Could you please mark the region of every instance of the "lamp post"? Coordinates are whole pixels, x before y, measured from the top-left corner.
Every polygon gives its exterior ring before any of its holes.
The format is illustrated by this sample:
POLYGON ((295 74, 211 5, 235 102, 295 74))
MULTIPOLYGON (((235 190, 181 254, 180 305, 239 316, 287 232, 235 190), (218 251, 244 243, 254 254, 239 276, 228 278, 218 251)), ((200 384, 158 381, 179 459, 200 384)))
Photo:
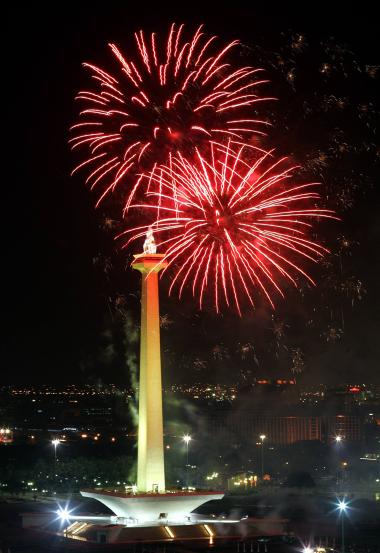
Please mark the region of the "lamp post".
POLYGON ((52 439, 52 444, 54 447, 54 451, 55 461, 57 461, 57 447, 60 442, 60 440, 58 439, 54 439, 53 441, 52 439))
POLYGON ((348 507, 348 505, 345 500, 344 497, 342 500, 338 500, 338 504, 337 507, 339 511, 341 519, 341 553, 345 553, 345 546, 344 525, 344 520, 346 511, 348 507))
POLYGON ((186 484, 187 488, 189 484, 188 480, 189 480, 188 476, 189 468, 189 443, 192 439, 190 435, 186 434, 182 438, 186 445, 186 484))
POLYGON ((260 437, 261 443, 261 477, 263 483, 264 471, 264 440, 266 439, 266 435, 262 434, 258 437, 260 437))

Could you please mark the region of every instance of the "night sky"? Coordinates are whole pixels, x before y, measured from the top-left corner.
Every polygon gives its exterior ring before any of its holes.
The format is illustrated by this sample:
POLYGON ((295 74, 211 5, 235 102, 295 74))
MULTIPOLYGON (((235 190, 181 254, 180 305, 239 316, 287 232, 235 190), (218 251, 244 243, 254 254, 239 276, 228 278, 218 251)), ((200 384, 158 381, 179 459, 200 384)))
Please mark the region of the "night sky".
POLYGON ((188 4, 189 8, 155 3, 155 10, 148 10, 149 4, 124 2, 95 4, 82 2, 12 9, 9 13, 3 55, 3 112, 7 123, 4 135, 9 149, 3 162, 3 308, 2 383, 77 382, 128 382, 128 372, 135 367, 139 297, 139 278, 128 268, 132 251, 122 252, 113 240, 115 230, 105 217, 115 220, 114 214, 94 210, 95 198, 85 187, 80 177, 70 178, 73 160, 67 145, 68 129, 77 116, 73 96, 88 81, 80 63, 87 60, 106 67, 110 59, 106 46, 110 40, 126 48, 132 32, 140 28, 165 32, 173 20, 195 26, 204 21, 207 31, 227 40, 241 38, 244 62, 265 68, 271 82, 268 89, 280 99, 270 115, 275 126, 271 138, 281 153, 289 150, 313 171, 326 186, 327 205, 337 211, 343 222, 323 225, 319 231, 332 251, 331 266, 320 267, 312 274, 321 284, 315 289, 303 288, 302 293, 290 291, 285 301, 280 302, 275 313, 263 304, 240 319, 232 312, 219 317, 207 311, 200 314, 192 297, 167 299, 165 282, 162 287, 162 341, 166 381, 234 381, 267 376, 290 377, 292 367, 304 383, 357 381, 379 382, 380 337, 379 298, 380 267, 379 178, 378 106, 376 102, 380 61, 377 19, 369 4, 360 3, 360 13, 351 13, 343 3, 335 15, 321 5, 310 4, 296 11, 255 8, 252 2, 220 3, 217 9, 210 3, 188 4), (308 42, 303 53, 294 53, 294 44, 300 33, 308 42), (343 97, 345 105, 340 116, 330 104, 343 97), (348 145, 338 157, 330 144, 348 145), (323 62, 329 62, 332 74, 320 74, 323 62), (342 254, 342 236, 350 245, 342 254), (321 163, 312 165, 312 156, 321 163))

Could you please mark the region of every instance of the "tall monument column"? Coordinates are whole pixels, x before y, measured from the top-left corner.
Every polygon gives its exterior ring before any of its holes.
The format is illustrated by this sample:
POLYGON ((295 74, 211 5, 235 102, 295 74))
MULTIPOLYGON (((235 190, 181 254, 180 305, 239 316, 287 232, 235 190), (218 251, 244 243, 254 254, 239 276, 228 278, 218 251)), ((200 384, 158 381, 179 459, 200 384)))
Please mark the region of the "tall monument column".
POLYGON ((165 492, 164 448, 163 443, 163 421, 160 341, 158 272, 167 265, 163 262, 164 254, 157 254, 154 242, 153 235, 148 233, 144 246, 144 253, 133 257, 132 267, 142 273, 141 316, 140 354, 139 401, 138 454, 137 479, 137 487, 139 492, 165 492))
MULTIPOLYGON (((149 228, 144 245, 143 254, 135 255, 131 266, 142 273, 140 356, 138 442, 137 488, 140 493, 134 494, 112 490, 84 490, 80 493, 85 497, 96 499, 108 507, 116 516, 126 520, 118 523, 128 525, 135 525, 154 526, 172 523, 197 523, 192 517, 192 512, 207 501, 221 499, 224 494, 219 492, 192 491, 188 490, 175 493, 165 492, 162 393, 160 346, 158 275, 159 271, 167 266, 164 254, 157 254, 152 230, 149 228), (153 494, 148 492, 159 492, 153 494)), ((165 530, 170 537, 174 535, 170 530, 165 530)))

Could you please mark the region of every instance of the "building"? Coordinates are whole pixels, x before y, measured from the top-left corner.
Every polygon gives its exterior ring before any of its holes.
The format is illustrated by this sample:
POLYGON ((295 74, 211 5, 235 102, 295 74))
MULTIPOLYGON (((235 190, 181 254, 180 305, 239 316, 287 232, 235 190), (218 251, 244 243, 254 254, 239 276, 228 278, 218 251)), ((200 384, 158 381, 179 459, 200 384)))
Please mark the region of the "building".
POLYGON ((354 415, 338 414, 329 416, 300 414, 290 415, 279 415, 259 414, 255 411, 230 409, 216 411, 213 415, 206 417, 206 427, 210 435, 223 434, 240 442, 249 441, 256 442, 261 434, 267 435, 268 443, 279 445, 288 445, 302 441, 333 442, 337 436, 341 436, 344 440, 356 442, 361 440, 363 435, 363 426, 361 417, 354 415))
POLYGON ((322 441, 322 422, 320 417, 314 416, 275 416, 259 415, 253 412, 245 411, 241 411, 236 415, 226 416, 226 413, 220 412, 208 418, 207 430, 212 434, 226 432, 245 439, 257 440, 259 435, 265 434, 271 443, 281 445, 286 445, 305 440, 317 440, 322 441))
POLYGON ((341 437, 346 441, 360 441, 362 438, 362 422, 360 416, 338 414, 340 415, 330 416, 326 418, 326 426, 327 442, 334 442, 337 436, 341 437))

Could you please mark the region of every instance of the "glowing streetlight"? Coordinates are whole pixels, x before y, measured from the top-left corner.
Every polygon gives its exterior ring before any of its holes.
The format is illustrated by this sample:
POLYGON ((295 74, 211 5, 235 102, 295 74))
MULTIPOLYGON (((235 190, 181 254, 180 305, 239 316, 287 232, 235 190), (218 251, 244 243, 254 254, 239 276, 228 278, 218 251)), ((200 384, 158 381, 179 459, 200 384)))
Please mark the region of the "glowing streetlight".
POLYGON ((189 484, 188 480, 189 458, 189 443, 192 439, 190 435, 189 434, 185 434, 182 439, 185 444, 186 444, 186 482, 187 488, 189 484))
POLYGON ((342 436, 338 435, 335 437, 335 442, 338 443, 340 443, 342 440, 343 439, 342 436))
MULTIPOLYGON (((68 507, 67 506, 62 508, 60 505, 59 508, 56 512, 60 521, 61 525, 65 524, 65 528, 64 533, 65 531, 65 535, 67 538, 67 528, 71 517, 70 515, 73 510, 74 509, 68 509, 68 507)), ((59 443, 59 440, 55 440, 58 441, 59 443)))
POLYGON ((305 546, 302 551, 302 553, 314 553, 313 547, 312 549, 310 546, 305 546))
POLYGON ((261 476, 263 482, 264 472, 264 440, 266 439, 266 435, 265 434, 261 434, 259 437, 261 441, 261 476))
POLYGON ((341 549, 342 553, 345 553, 344 529, 344 522, 345 514, 348 508, 348 504, 345 500, 344 497, 342 500, 338 500, 337 506, 337 510, 338 508, 341 519, 341 549))
POLYGON ((70 511, 66 508, 60 508, 57 512, 59 519, 63 522, 68 522, 70 518, 70 511))
POLYGON ((192 439, 191 436, 187 434, 188 435, 184 435, 183 438, 182 438, 186 445, 187 461, 187 467, 189 463, 188 456, 189 447, 189 443, 192 439))
POLYGON ((53 441, 51 442, 54 447, 55 461, 57 461, 57 446, 59 445, 60 441, 59 439, 53 439, 55 440, 51 440, 53 441))

